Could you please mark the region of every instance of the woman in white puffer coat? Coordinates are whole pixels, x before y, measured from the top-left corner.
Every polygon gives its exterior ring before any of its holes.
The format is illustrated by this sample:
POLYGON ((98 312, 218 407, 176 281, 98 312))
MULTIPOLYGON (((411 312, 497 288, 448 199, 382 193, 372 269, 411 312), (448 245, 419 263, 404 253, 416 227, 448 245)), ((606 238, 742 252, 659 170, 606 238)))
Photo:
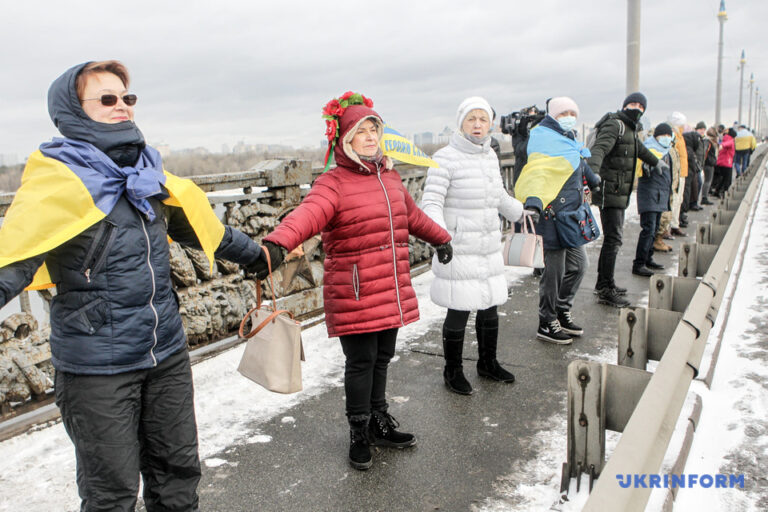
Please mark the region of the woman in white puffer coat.
POLYGON ((431 287, 431 299, 435 304, 449 308, 443 327, 443 344, 446 362, 444 373, 445 383, 452 392, 468 395, 473 391, 462 370, 462 354, 465 328, 471 311, 477 310, 476 325, 479 356, 477 367, 480 376, 503 382, 514 382, 514 375, 501 367, 496 359, 498 328, 497 306, 506 302, 508 293, 502 258, 502 238, 499 213, 512 222, 520 221, 524 212, 522 204, 508 194, 502 183, 498 158, 490 146, 490 134, 492 110, 487 101, 480 97, 469 97, 460 104, 457 115, 458 130, 452 135, 449 145, 437 151, 433 158, 441 167, 429 169, 426 181, 421 205, 424 212, 452 235, 453 259, 445 266, 434 259, 432 266, 435 277, 431 287))

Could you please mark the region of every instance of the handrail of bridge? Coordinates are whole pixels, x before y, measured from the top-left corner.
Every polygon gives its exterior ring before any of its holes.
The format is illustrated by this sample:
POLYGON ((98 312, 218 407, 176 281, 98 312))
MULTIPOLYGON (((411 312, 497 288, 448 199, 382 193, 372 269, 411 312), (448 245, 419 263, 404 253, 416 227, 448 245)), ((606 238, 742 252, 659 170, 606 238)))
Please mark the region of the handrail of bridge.
POLYGON ((709 333, 714 324, 739 248, 741 239, 763 178, 768 160, 768 147, 764 145, 755 152, 752 159, 760 162, 751 169, 754 175, 739 177, 737 181, 751 180, 746 193, 707 271, 701 280, 656 369, 634 410, 613 453, 603 469, 584 507, 583 511, 602 512, 609 510, 640 511, 645 510, 652 488, 642 486, 623 488, 619 485, 619 476, 630 475, 657 474, 660 468, 691 383, 698 373, 709 333))

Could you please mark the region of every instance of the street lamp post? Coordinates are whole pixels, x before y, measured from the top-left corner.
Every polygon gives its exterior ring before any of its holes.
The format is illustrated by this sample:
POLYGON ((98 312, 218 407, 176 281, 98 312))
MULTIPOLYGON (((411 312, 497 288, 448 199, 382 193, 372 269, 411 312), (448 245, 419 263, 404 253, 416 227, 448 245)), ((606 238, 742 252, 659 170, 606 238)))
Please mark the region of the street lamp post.
POLYGON ((722 87, 722 67, 723 45, 724 24, 727 19, 724 0, 721 0, 720 8, 717 16, 719 23, 719 34, 718 53, 717 70, 716 93, 716 101, 715 124, 717 125, 721 124, 721 109, 722 87))
POLYGON ((738 120, 739 124, 743 124, 742 117, 742 101, 744 86, 743 88, 744 74, 744 66, 746 62, 745 57, 745 52, 746 51, 742 50, 740 61, 740 82, 739 91, 738 114, 738 120))
POLYGON ((754 82, 754 73, 751 73, 750 77, 749 86, 749 94, 748 121, 748 125, 750 129, 755 127, 752 126, 752 97, 754 82))
POLYGON ((639 90, 639 64, 640 52, 641 0, 627 0, 627 58, 626 81, 626 94, 628 95, 639 90))

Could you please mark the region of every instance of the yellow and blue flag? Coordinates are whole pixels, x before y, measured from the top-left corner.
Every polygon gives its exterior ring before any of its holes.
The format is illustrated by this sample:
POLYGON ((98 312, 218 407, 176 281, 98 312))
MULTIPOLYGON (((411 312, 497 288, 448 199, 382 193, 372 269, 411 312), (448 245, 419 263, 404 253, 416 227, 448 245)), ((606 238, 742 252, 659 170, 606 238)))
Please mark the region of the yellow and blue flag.
POLYGON ((380 144, 383 154, 387 156, 403 162, 419 166, 438 168, 439 164, 430 158, 414 144, 395 130, 386 124, 383 130, 383 135, 380 144))
MULTIPOLYGON (((90 144, 67 140, 70 145, 66 163, 36 150, 28 159, 22 178, 22 183, 5 215, 0 231, 0 268, 50 251, 81 233, 107 216, 125 189, 125 179, 121 188, 118 177, 102 175, 96 168, 110 162, 107 157, 93 147, 83 151, 82 146, 90 144)), ((190 180, 177 177, 163 170, 157 177, 165 188, 163 203, 183 209, 211 265, 214 260, 214 253, 223 238, 225 228, 213 211, 204 192, 190 180)), ((26 289, 40 289, 54 286, 44 264, 36 274, 32 284, 26 289)), ((162 169, 160 156, 152 148, 145 148, 145 152, 150 151, 158 169, 162 169)))
POLYGON ((588 149, 579 142, 563 135, 546 126, 538 125, 531 131, 528 143, 528 159, 514 187, 516 198, 524 204, 529 197, 538 197, 544 207, 551 203, 558 195, 562 187, 576 169, 580 166, 581 158, 587 158, 591 155, 588 149))

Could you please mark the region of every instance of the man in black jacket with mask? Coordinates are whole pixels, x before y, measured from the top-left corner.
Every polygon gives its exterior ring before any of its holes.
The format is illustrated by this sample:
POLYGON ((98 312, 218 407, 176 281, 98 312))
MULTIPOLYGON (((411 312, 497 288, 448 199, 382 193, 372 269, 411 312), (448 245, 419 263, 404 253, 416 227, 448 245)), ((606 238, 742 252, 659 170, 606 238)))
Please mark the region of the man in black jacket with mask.
POLYGON ((596 287, 599 302, 617 307, 627 307, 630 303, 622 296, 627 293, 625 288, 618 287, 614 280, 614 272, 617 255, 622 243, 623 221, 633 187, 636 164, 638 158, 652 168, 658 165, 666 166, 643 145, 636 133, 641 126, 639 121, 647 107, 647 99, 641 92, 635 92, 626 97, 621 110, 606 114, 596 125, 597 133, 588 163, 592 170, 600 175, 602 182, 601 188, 593 194, 593 203, 599 206, 604 237, 598 264, 598 277, 596 287))

